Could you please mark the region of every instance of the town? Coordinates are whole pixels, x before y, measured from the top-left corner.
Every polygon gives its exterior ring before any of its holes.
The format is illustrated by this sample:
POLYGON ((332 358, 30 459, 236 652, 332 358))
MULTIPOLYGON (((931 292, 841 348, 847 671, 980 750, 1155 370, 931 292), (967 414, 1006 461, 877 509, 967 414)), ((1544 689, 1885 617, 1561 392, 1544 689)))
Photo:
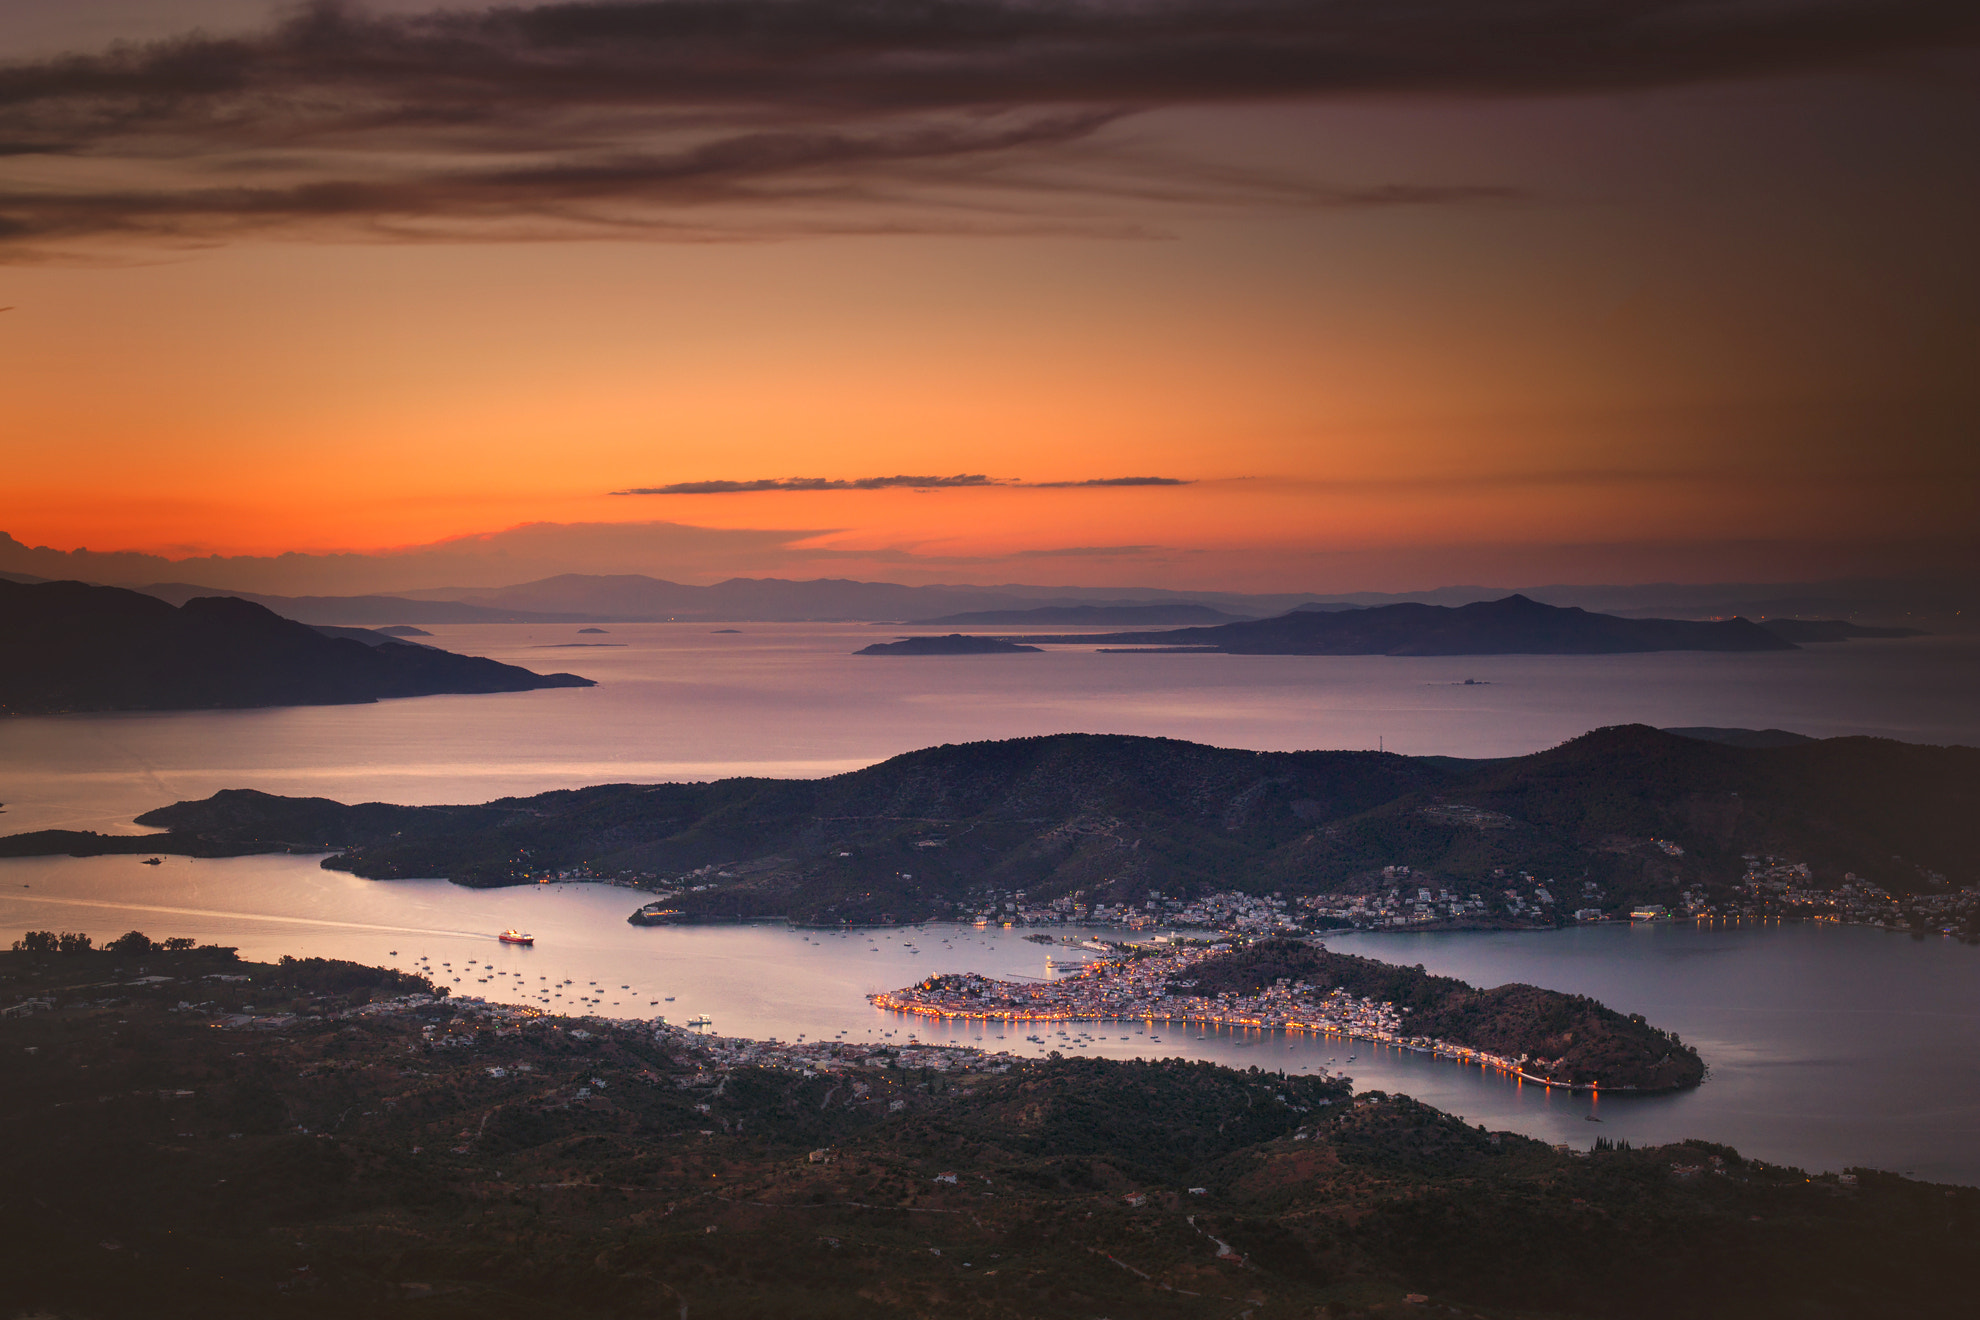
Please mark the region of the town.
POLYGON ((1177 947, 1140 946, 1114 957, 1099 959, 1060 979, 1043 982, 1001 981, 969 973, 935 975, 912 987, 868 996, 881 1009, 938 1019, 1038 1023, 1090 1021, 1140 1021, 1147 1025, 1262 1029, 1367 1041, 1460 1061, 1546 1085, 1568 1085, 1529 1070, 1527 1055, 1511 1057, 1407 1031, 1405 1014, 1393 1005, 1284 979, 1256 994, 1196 995, 1191 967, 1226 951, 1215 944, 1177 947))

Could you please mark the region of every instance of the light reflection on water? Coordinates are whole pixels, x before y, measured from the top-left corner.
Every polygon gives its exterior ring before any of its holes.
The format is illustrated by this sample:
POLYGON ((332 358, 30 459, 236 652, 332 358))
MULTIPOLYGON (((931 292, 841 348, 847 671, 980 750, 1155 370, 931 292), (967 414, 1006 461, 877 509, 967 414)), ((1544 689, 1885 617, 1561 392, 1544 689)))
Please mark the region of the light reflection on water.
POLYGON ((576 884, 472 890, 437 881, 373 882, 321 869, 313 858, 168 859, 157 868, 119 857, 0 861, 0 940, 32 928, 84 930, 104 940, 129 929, 237 945, 251 959, 314 955, 417 968, 420 957, 454 993, 618 1017, 664 1016, 677 1024, 706 1012, 720 1034, 755 1037, 968 1043, 1015 1053, 1192 1058, 1269 1071, 1346 1073, 1359 1088, 1405 1093, 1485 1125, 1586 1147, 1596 1134, 1641 1144, 1700 1136, 1756 1156, 1813 1168, 1882 1167, 1980 1184, 1980 949, 1853 928, 1799 925, 1703 930, 1685 926, 1614 926, 1556 932, 1337 937, 1333 946, 1493 986, 1514 979, 1592 995, 1623 1012, 1641 1012, 1698 1047, 1713 1070, 1703 1087, 1669 1096, 1577 1095, 1366 1041, 1138 1022, 1057 1024, 948 1023, 875 1011, 864 996, 949 970, 1034 978, 1087 955, 1023 940, 1021 931, 937 925, 839 931, 795 931, 780 925, 634 928, 623 920, 643 896, 619 888, 576 884), (509 926, 533 932, 534 948, 503 946, 493 936, 509 926))
MULTIPOLYGON (((854 624, 613 625, 611 650, 553 650, 577 625, 433 626, 434 644, 544 669, 567 666, 600 680, 599 688, 393 701, 365 706, 0 719, 0 834, 50 827, 131 831, 135 814, 230 787, 359 801, 468 802, 595 783, 838 773, 926 745, 1077 730, 1166 736, 1257 749, 1368 748, 1462 756, 1519 755, 1607 724, 1777 726, 1817 735, 1869 733, 1918 741, 1980 743, 1979 638, 1923 638, 1748 655, 1408 658, 1101 655, 1077 648, 1014 656, 876 660, 850 652, 895 630, 854 624)), ((863 999, 939 970, 1042 976, 1045 950, 1010 933, 939 927, 826 935, 773 927, 633 928, 623 921, 639 896, 594 885, 472 891, 436 882, 370 883, 288 856, 142 866, 131 857, 0 861, 0 939, 30 928, 80 929, 104 939, 131 928, 239 945, 247 956, 313 955, 402 964, 426 954, 453 990, 575 1006, 598 985, 601 1012, 713 1016, 717 1030, 742 1036, 963 1039, 1016 1051, 1183 1056, 1274 1070, 1344 1069, 1363 1087, 1405 1092, 1488 1125, 1585 1145, 1594 1133, 1637 1142, 1703 1136, 1773 1159, 1824 1167, 1861 1163, 1980 1183, 1980 950, 1835 928, 1584 930, 1536 935, 1384 936, 1340 945, 1488 985, 1516 979, 1584 992, 1680 1032, 1714 1067, 1703 1088, 1669 1097, 1575 1096, 1405 1051, 1252 1032, 1079 1028, 1093 1039, 1030 1045, 1018 1031, 893 1019, 863 999), (500 946, 492 934, 510 925, 535 930, 535 949, 500 946)))
POLYGON ((543 650, 575 635, 575 625, 433 625, 434 644, 544 670, 568 666, 600 681, 596 688, 387 701, 372 705, 0 719, 0 833, 45 828, 129 830, 135 814, 230 787, 358 801, 471 802, 597 783, 835 774, 932 744, 1076 731, 1167 736, 1223 746, 1270 750, 1386 748, 1404 753, 1483 757, 1535 752, 1599 726, 1635 721, 1661 726, 1731 725, 1980 744, 1980 637, 1853 642, 1790 652, 1618 656, 1348 657, 1099 654, 1084 648, 1002 656, 875 659, 850 652, 895 630, 855 624, 748 624, 721 636, 702 624, 611 624, 611 638, 624 649, 543 650))

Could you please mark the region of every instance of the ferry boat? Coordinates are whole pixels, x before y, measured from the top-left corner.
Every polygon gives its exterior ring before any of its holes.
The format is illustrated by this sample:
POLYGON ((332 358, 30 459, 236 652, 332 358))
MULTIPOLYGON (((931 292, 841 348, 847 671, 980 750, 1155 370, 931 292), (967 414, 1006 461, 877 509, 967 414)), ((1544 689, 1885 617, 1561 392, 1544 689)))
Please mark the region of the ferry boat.
POLYGON ((162 865, 163 859, 160 857, 154 856, 143 859, 142 864, 150 866, 155 866, 162 865))
POLYGON ((512 929, 507 929, 498 936, 498 940, 503 943, 529 946, 533 944, 533 935, 512 929))
POLYGON ((707 1014, 698 1014, 688 1020, 687 1025, 690 1027, 703 1027, 712 1025, 712 1020, 707 1014))

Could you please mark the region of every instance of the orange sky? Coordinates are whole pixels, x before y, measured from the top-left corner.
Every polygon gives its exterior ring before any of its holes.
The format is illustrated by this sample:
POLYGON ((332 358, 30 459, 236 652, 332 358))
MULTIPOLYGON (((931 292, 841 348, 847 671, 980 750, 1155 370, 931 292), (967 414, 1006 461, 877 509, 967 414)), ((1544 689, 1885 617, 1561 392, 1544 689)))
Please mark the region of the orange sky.
POLYGON ((1358 183, 1457 181, 1501 190, 1485 200, 1350 208, 1107 199, 1109 234, 846 236, 743 242, 358 242, 332 235, 255 235, 193 246, 95 241, 0 268, 0 529, 32 545, 232 553, 394 548, 532 522, 668 521, 709 527, 823 529, 806 545, 890 553, 856 575, 987 580, 1183 582, 1268 589, 1432 586, 1481 563, 1525 564, 1537 578, 1782 576, 1928 566, 1973 533, 1976 493, 1976 201, 1970 181, 1971 91, 1892 78, 1790 81, 1551 100, 1390 101, 1165 111, 1108 131, 1116 149, 1358 183), (1032 482, 1154 475, 1188 479, 1178 487, 613 496, 620 488, 712 479, 861 476, 972 473, 1032 482), (1103 561, 1025 552, 1107 546, 1153 547, 1103 561))

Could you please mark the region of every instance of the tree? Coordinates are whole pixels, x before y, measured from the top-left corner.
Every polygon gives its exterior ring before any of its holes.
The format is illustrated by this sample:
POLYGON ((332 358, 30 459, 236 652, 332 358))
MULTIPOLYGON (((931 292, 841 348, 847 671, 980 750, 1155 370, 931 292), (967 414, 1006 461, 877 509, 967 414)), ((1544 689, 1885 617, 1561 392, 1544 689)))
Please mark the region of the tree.
POLYGON ((57 937, 56 950, 63 955, 86 953, 92 950, 92 938, 85 933, 63 932, 57 937))
POLYGON ((133 930, 105 945, 107 951, 123 956, 143 956, 159 951, 159 947, 141 932, 133 930))
POLYGON ((58 942, 56 934, 50 931, 27 931, 21 939, 15 941, 12 946, 13 951, 35 954, 44 954, 57 952, 58 942))

